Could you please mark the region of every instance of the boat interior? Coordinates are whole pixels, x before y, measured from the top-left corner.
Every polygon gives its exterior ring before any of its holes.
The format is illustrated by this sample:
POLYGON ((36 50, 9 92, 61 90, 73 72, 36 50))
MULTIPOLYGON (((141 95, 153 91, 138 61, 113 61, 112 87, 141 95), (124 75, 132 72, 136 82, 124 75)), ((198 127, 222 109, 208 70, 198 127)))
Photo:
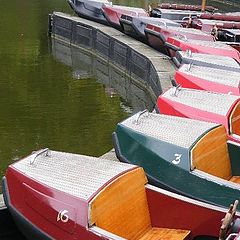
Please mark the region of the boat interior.
POLYGON ((230 134, 234 136, 236 138, 240 138, 240 103, 238 103, 234 108, 231 113, 229 121, 230 129, 230 134))
MULTIPOLYGON (((240 172, 236 175, 233 174, 232 169, 232 165, 235 160, 228 148, 227 137, 226 131, 224 126, 220 126, 210 131, 206 134, 195 144, 191 150, 191 168, 193 172, 196 169, 203 172, 228 181, 230 182, 240 184, 240 172)), ((238 172, 234 172, 235 174, 238 172)))
POLYGON ((160 228, 152 226, 145 186, 147 180, 142 168, 138 168, 120 176, 114 181, 103 189, 89 204, 89 225, 98 227, 126 239, 152 240, 163 239, 187 239, 190 235, 190 230, 175 229, 167 228, 160 228))

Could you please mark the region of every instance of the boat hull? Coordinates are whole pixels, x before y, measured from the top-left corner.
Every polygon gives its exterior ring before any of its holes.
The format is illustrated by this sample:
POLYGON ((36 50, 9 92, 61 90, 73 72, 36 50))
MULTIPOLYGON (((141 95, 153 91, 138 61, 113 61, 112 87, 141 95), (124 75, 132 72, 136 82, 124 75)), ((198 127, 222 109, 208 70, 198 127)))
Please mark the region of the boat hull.
POLYGON ((155 31, 153 25, 147 24, 147 25, 145 29, 145 33, 147 40, 148 44, 155 49, 169 55, 168 51, 167 50, 164 46, 166 40, 163 34, 162 35, 159 31, 155 31))
POLYGON ((146 43, 147 42, 146 37, 144 31, 144 29, 146 25, 144 22, 142 22, 136 18, 131 16, 126 15, 122 15, 120 19, 120 23, 124 32, 124 33, 141 41, 146 43))
POLYGON ((214 14, 206 13, 202 13, 199 17, 201 19, 217 20, 225 21, 229 21, 240 22, 240 16, 227 14, 220 14, 218 13, 214 14))
POLYGON ((228 57, 217 56, 215 55, 202 54, 201 53, 202 57, 198 57, 201 55, 197 53, 195 58, 195 54, 190 53, 186 54, 185 52, 179 51, 178 51, 173 59, 173 61, 177 67, 179 67, 183 64, 193 64, 199 66, 208 67, 225 70, 229 71, 240 72, 240 67, 238 63, 233 59, 228 57), (216 59, 220 59, 217 62, 216 59))
POLYGON ((138 17, 136 18, 143 16, 143 17, 147 17, 148 16, 147 12, 144 11, 146 10, 139 8, 135 8, 123 6, 117 6, 104 5, 103 8, 104 15, 110 24, 112 26, 117 29, 123 31, 122 24, 120 24, 120 19, 122 15, 125 15, 130 17, 133 16, 138 17))
MULTIPOLYGON (((200 5, 191 5, 179 4, 163 3, 158 6, 163 9, 168 9, 183 10, 200 11, 202 10, 202 6, 200 5)), ((219 9, 212 6, 205 6, 205 11, 210 12, 214 12, 219 9)))
POLYGON ((182 239, 203 239, 214 239, 218 236, 221 219, 225 216, 226 209, 187 198, 158 188, 148 184, 143 169, 136 166, 103 159, 92 158, 65 153, 51 151, 44 155, 46 149, 36 152, 10 166, 3 180, 3 192, 6 203, 19 227, 28 239, 62 239, 66 240, 87 239, 91 240, 100 239, 104 240, 143 239, 150 239, 153 235, 156 240, 168 236, 178 236, 182 239), (64 175, 63 167, 69 170, 64 175), (54 168, 57 172, 50 171, 53 167, 54 168), (74 171, 76 177, 81 179, 73 178, 74 171), (42 169, 46 169, 43 175, 42 169), (79 162, 79 166, 74 165, 79 162))
POLYGON ((109 24, 103 13, 102 7, 104 3, 92 1, 80 0, 76 0, 74 4, 73 0, 68 0, 68 2, 70 6, 79 17, 82 17, 105 25, 109 25, 109 24))
MULTIPOLYGON (((81 213, 80 221, 84 221, 83 219, 85 215, 83 208, 84 204, 71 198, 71 197, 49 189, 44 186, 37 183, 20 173, 12 171, 9 171, 7 178, 3 178, 4 199, 5 197, 6 204, 15 222, 22 233, 28 240, 34 239, 38 240, 43 239, 75 239, 78 235, 83 239, 95 240, 96 239, 105 239, 90 231, 85 227, 81 226, 81 224, 75 224, 71 221, 66 227, 59 221, 57 221, 58 211, 59 211, 70 204, 70 207, 75 203, 81 213), (29 187, 39 194, 39 197, 35 198, 33 197, 32 192, 27 192, 23 185, 29 187), (68 201, 67 205, 63 202, 68 201), (53 199, 53 194, 55 198, 53 199)), ((76 218, 75 213, 72 218, 76 218)))
MULTIPOLYGON (((152 140, 152 139, 136 133, 133 133, 130 129, 126 129, 118 125, 116 131, 113 135, 115 150, 120 161, 127 162, 138 165, 144 168, 145 171, 150 183, 154 185, 164 187, 164 188, 195 199, 227 208, 231 203, 240 197, 240 189, 236 187, 232 188, 218 182, 214 182, 210 178, 203 176, 196 171, 190 171, 190 172, 180 168, 173 164, 171 164, 164 159, 155 150, 161 151, 160 145, 158 148, 157 142, 152 140), (152 145, 154 149, 148 148, 152 145), (148 143, 148 147, 146 147, 146 142, 148 143)), ((239 149, 231 145, 229 147, 236 160, 239 153, 239 149)), ((164 148, 164 152, 167 153, 172 154, 172 150, 164 148)), ((238 166, 238 172, 240 170, 238 166)))
POLYGON ((211 46, 207 46, 207 44, 202 45, 192 41, 184 41, 180 39, 172 38, 174 37, 169 37, 166 43, 165 42, 165 46, 168 50, 171 57, 175 57, 177 51, 185 51, 190 50, 194 53, 203 53, 216 55, 225 56, 233 58, 237 61, 240 62, 239 52, 235 49, 231 47, 227 48, 217 47, 211 46))
POLYGON ((15 239, 22 240, 26 240, 26 239, 21 233, 18 229, 15 223, 9 210, 5 205, 4 207, 0 207, 0 230, 1 228, 0 235, 0 239, 3 240, 15 239))
MULTIPOLYGON (((190 106, 187 101, 180 103, 176 101, 175 102, 173 97, 173 99, 169 99, 169 98, 164 96, 167 92, 164 94, 159 96, 157 102, 158 109, 161 114, 163 114, 175 116, 188 118, 195 119, 203 121, 212 122, 218 123, 224 125, 227 131, 228 135, 228 139, 237 143, 240 143, 240 138, 236 137, 234 138, 232 134, 230 129, 231 124, 229 120, 234 111, 236 106, 239 104, 239 100, 236 100, 231 103, 231 106, 226 108, 226 114, 222 114, 214 112, 212 112, 205 108, 200 109, 196 107, 190 106)), ((230 96, 228 95, 224 96, 223 94, 222 97, 223 101, 227 102, 228 100, 226 97, 230 96)), ((206 100, 208 99, 204 98, 203 99, 199 99, 199 102, 208 101, 206 100)), ((208 103, 208 106, 210 106, 214 109, 214 104, 208 103)), ((194 95, 194 90, 192 90, 192 94, 194 95)), ((213 97, 212 101, 213 103, 215 99, 213 97)), ((216 95, 215 91, 213 94, 216 95)), ((208 97, 211 98, 210 94, 208 97)), ((203 92, 205 91, 200 91, 203 92)))
POLYGON ((217 82, 213 82, 203 78, 197 76, 193 76, 185 72, 182 72, 178 70, 177 72, 176 70, 175 76, 176 82, 185 88, 190 88, 194 89, 203 90, 221 93, 227 94, 231 94, 239 96, 240 95, 239 88, 239 87, 228 85, 217 82))
POLYGON ((34 239, 38 240, 43 239, 49 240, 52 238, 49 236, 34 225, 27 219, 18 211, 16 209, 11 203, 6 178, 3 178, 3 191, 6 205, 14 220, 14 221, 17 225, 18 229, 20 229, 23 234, 24 234, 26 239, 34 239))
MULTIPOLYGON (((204 239, 215 239, 218 235, 221 220, 225 214, 225 209, 219 208, 189 199, 185 199, 184 197, 156 188, 150 185, 146 185, 146 195, 149 206, 149 213, 152 220, 152 226, 160 228, 191 229, 191 236, 187 239, 192 239, 197 236, 205 236, 204 239), (161 207, 161 211, 159 211, 159 207, 161 207)), ((13 217, 19 228, 25 234, 26 238, 24 237, 20 238, 21 235, 18 235, 18 239, 21 240, 30 239, 43 240, 53 239, 53 236, 50 236, 34 225, 11 204, 11 200, 9 196, 8 183, 4 177, 3 181, 4 193, 7 205, 10 210, 13 217)), ((68 239, 110 239, 123 239, 116 237, 109 238, 101 236, 95 236, 85 230, 78 232, 77 237, 75 234, 70 236, 68 239)), ((60 237, 56 239, 66 239, 65 237, 60 237)))

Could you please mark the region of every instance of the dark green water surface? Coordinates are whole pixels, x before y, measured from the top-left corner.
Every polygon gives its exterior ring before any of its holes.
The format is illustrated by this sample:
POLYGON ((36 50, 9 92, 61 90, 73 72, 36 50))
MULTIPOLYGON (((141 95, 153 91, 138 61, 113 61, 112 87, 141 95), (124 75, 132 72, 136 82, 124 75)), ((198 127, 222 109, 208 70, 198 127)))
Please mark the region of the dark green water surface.
MULTIPOLYGON (((4 173, 8 165, 19 158, 28 154, 34 150, 46 147, 52 149, 99 156, 112 148, 111 134, 114 130, 116 123, 127 117, 131 113, 147 106, 151 108, 153 104, 143 92, 131 85, 130 80, 124 80, 129 87, 123 86, 116 81, 108 81, 108 77, 93 70, 94 74, 88 68, 85 78, 79 80, 79 75, 84 71, 80 69, 85 63, 81 61, 81 53, 75 52, 71 55, 78 56, 79 61, 61 56, 61 51, 76 51, 54 46, 50 43, 47 35, 48 21, 48 14, 54 11, 72 12, 65 0, 0 0, 0 11, 0 121, 0 178, 4 173), (125 88, 132 91, 124 92, 125 88)), ((114 1, 118 4, 145 7, 148 2, 142 1, 114 1)), ((227 7, 228 11, 238 11, 240 9, 227 7)), ((194 3, 194 1, 182 1, 185 2, 194 3)))

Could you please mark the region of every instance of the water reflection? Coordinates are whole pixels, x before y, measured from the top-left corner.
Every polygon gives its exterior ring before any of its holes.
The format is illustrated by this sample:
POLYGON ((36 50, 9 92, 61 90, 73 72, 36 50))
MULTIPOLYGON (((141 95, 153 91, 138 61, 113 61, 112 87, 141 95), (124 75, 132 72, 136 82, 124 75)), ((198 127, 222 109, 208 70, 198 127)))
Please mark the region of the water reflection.
POLYGON ((146 109, 153 110, 155 104, 155 100, 150 97, 147 92, 146 92, 135 84, 132 80, 117 68, 113 66, 106 61, 95 56, 89 52, 85 52, 79 48, 67 45, 58 41, 59 40, 52 39, 52 51, 54 58, 61 62, 65 64, 72 67, 72 75, 74 79, 80 80, 90 78, 96 78, 97 82, 103 84, 105 92, 108 96, 112 98, 117 97, 119 94, 123 100, 121 102, 121 106, 123 110, 129 113, 136 112, 146 109))

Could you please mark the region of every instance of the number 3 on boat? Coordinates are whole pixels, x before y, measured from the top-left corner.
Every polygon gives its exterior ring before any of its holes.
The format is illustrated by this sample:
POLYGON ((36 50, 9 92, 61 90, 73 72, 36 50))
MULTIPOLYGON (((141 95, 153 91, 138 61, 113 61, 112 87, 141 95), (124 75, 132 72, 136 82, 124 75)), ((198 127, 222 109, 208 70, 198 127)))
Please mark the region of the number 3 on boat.
POLYGON ((240 152, 240 144, 227 140, 227 134, 224 126, 218 124, 160 114, 148 113, 142 113, 136 125, 135 116, 131 117, 118 124, 113 137, 116 153, 118 157, 121 161, 138 165, 143 167, 151 184, 203 201, 217 205, 227 207, 235 200, 240 198, 240 164, 239 160, 240 152))

